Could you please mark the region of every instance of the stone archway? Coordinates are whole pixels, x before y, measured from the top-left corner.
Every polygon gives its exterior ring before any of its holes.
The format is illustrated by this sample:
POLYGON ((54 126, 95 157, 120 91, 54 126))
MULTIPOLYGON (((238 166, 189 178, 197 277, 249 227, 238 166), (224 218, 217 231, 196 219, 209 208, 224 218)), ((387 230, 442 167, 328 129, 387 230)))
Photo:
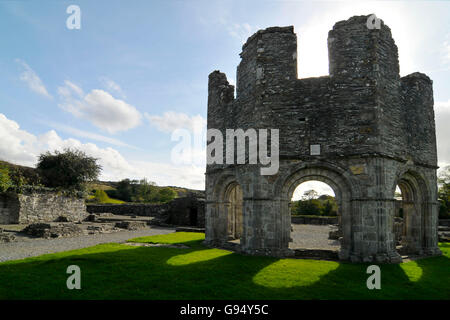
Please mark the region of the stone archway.
POLYGON ((351 190, 349 184, 341 174, 331 169, 320 167, 301 168, 291 174, 284 182, 280 194, 280 213, 282 222, 282 244, 289 247, 291 224, 290 202, 295 189, 298 185, 306 181, 315 180, 323 182, 329 185, 334 191, 339 210, 338 215, 339 224, 343 237, 339 254, 341 259, 347 259, 351 250, 352 237, 351 234, 351 190))
POLYGON ((417 172, 407 169, 398 175, 396 183, 400 188, 402 195, 401 207, 403 212, 403 229, 401 241, 401 253, 422 255, 429 248, 428 243, 433 243, 433 239, 429 239, 430 235, 428 231, 432 229, 434 222, 432 218, 432 207, 429 190, 424 178, 417 172))
POLYGON ((229 185, 226 189, 223 201, 224 205, 224 213, 227 218, 227 232, 228 240, 238 240, 242 237, 243 233, 243 194, 242 189, 238 183, 234 182, 229 185))
MULTIPOLYGON (((367 27, 368 16, 357 16, 335 24, 328 36, 330 67, 330 76, 297 79, 297 38, 292 27, 278 27, 261 30, 251 36, 243 47, 237 73, 236 89, 229 83, 225 74, 215 70, 208 77, 208 129, 216 129, 226 138, 228 129, 270 129, 271 160, 276 172, 266 175, 260 169, 267 168, 265 163, 242 163, 230 163, 222 152, 222 156, 214 151, 215 161, 206 167, 206 243, 226 242, 228 237, 227 228, 226 189, 231 182, 238 182, 243 189, 243 230, 240 244, 242 252, 278 256, 289 254, 290 222, 289 204, 293 190, 301 181, 316 180, 325 182, 333 188, 340 207, 340 219, 343 235, 340 258, 354 262, 401 262, 401 256, 396 252, 393 221, 395 209, 394 191, 398 178, 414 205, 410 215, 415 217, 409 228, 410 244, 417 247, 420 241, 425 254, 440 254, 437 242, 438 207, 436 181, 437 160, 432 88, 432 80, 421 72, 402 77, 398 73, 398 52, 389 28, 384 23, 376 33, 367 27), (405 168, 420 173, 423 178, 414 180, 407 175, 395 173, 405 168), (381 40, 387 45, 380 51, 377 45, 381 40), (361 65, 361 61, 376 61, 376 66, 369 63, 361 65), (387 72, 373 73, 375 67, 387 72), (387 104, 391 112, 383 111, 387 104), (272 130, 278 130, 277 134, 272 137, 272 130)), ((246 150, 245 142, 241 147, 246 150)))
POLYGON ((207 244, 223 246, 229 241, 239 242, 242 245, 245 241, 244 209, 243 211, 244 204, 243 189, 233 174, 225 174, 218 178, 212 193, 206 202, 206 221, 205 240, 207 244))

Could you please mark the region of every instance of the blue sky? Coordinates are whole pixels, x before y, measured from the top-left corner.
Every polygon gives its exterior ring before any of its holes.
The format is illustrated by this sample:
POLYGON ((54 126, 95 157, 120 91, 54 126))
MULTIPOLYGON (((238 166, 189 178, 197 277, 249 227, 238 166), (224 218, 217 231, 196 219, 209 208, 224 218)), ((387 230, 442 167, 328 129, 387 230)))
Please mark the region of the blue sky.
MULTIPOLYGON (((33 166, 38 154, 44 150, 77 147, 99 158, 104 168, 101 178, 105 180, 146 177, 160 185, 175 185, 204 189, 204 165, 199 161, 193 164, 174 164, 171 160, 171 151, 177 142, 171 140, 171 131, 176 128, 205 124, 208 74, 217 68, 225 73, 233 85, 242 45, 248 37, 259 29, 277 25, 293 25, 298 36, 299 78, 328 74, 326 35, 335 22, 357 15, 374 13, 389 25, 399 49, 401 76, 417 71, 427 73, 433 80, 440 166, 450 164, 450 147, 446 140, 450 133, 450 83, 450 2, 411 1, 407 2, 291 1, 52 1, 0 1, 0 38, 2 42, 0 54, 0 159, 33 166), (81 30, 69 30, 66 26, 66 8, 73 3, 81 8, 81 30)), ((200 159, 204 159, 201 149, 196 151, 200 159)))

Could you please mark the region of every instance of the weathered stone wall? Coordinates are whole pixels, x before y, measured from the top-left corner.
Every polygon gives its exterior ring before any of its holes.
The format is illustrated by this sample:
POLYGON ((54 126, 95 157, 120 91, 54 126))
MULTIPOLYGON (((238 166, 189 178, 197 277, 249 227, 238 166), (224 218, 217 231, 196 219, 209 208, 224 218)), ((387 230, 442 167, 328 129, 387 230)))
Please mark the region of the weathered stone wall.
POLYGON ((177 198, 165 204, 91 204, 87 205, 87 211, 90 213, 104 213, 106 212, 121 215, 149 216, 154 217, 166 223, 175 225, 192 226, 204 227, 205 223, 205 206, 204 199, 187 196, 189 197, 177 198))
POLYGON ((87 211, 90 213, 110 213, 120 215, 129 215, 144 216, 159 217, 163 215, 168 209, 168 204, 87 204, 87 211))
POLYGON ((167 218, 166 222, 170 224, 185 226, 192 226, 205 227, 205 203, 204 199, 193 197, 186 197, 184 198, 179 198, 172 200, 169 204, 169 208, 167 214, 167 218))
POLYGON ((279 129, 280 169, 275 176, 261 176, 260 165, 246 165, 224 164, 216 164, 208 165, 206 175, 206 242, 213 245, 227 242, 228 211, 231 204, 225 193, 229 185, 238 183, 243 191, 243 234, 240 240, 240 247, 245 253, 278 255, 287 253, 291 221, 289 206, 293 190, 302 182, 313 180, 323 181, 333 187, 339 206, 339 219, 343 234, 340 259, 355 261, 400 262, 402 257, 396 252, 394 228, 395 204, 394 193, 397 183, 415 195, 402 204, 405 213, 405 235, 401 241, 411 254, 440 254, 437 244, 437 219, 438 209, 436 179, 437 164, 432 82, 426 75, 416 73, 400 78, 399 74, 398 51, 389 28, 381 21, 381 29, 368 29, 367 24, 368 16, 358 16, 336 23, 328 36, 330 75, 324 77, 297 79, 296 36, 292 27, 276 27, 258 31, 243 46, 237 73, 237 97, 233 97, 233 86, 229 85, 225 74, 215 71, 209 75, 208 96, 208 129, 219 129, 226 138, 225 129, 279 129), (311 145, 321 145, 319 154, 311 154, 311 145))
POLYGON ((296 216, 292 216, 291 221, 292 223, 297 224, 302 224, 323 225, 331 225, 338 224, 338 218, 336 217, 316 217, 296 216))
POLYGON ((75 197, 69 197, 53 192, 32 192, 24 194, 5 193, 0 196, 0 223, 9 224, 15 224, 20 223, 22 224, 38 222, 51 222, 56 220, 61 216, 65 217, 70 221, 79 221, 84 219, 87 215, 84 199, 75 197))
MULTIPOLYGON (((382 21, 380 29, 368 29, 366 25, 367 16, 358 16, 337 23, 329 33, 328 40, 330 63, 330 75, 316 78, 297 79, 297 43, 293 27, 274 27, 259 31, 249 38, 243 46, 242 60, 237 69, 237 96, 233 97, 233 86, 229 85, 225 74, 215 71, 209 75, 208 127, 223 130, 227 128, 278 128, 280 132, 280 156, 286 158, 310 158, 310 144, 320 144, 321 154, 328 157, 364 155, 369 156, 375 155, 406 160, 410 159, 416 163, 433 167, 437 166, 434 119, 432 82, 425 74, 415 73, 399 79, 398 51, 389 28, 382 21)), ((207 168, 211 170, 219 166, 213 165, 207 168)))

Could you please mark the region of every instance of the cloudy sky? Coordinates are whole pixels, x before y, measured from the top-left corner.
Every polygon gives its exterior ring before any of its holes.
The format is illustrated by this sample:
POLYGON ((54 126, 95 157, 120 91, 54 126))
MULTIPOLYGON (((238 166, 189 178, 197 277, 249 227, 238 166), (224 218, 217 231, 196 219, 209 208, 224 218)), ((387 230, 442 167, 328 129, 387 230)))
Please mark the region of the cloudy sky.
MULTIPOLYGON (((439 165, 450 164, 450 145, 446 140, 450 131, 450 2, 412 1, 408 2, 292 1, 96 1, 0 1, 0 38, 2 42, 0 54, 0 159, 34 167, 37 155, 43 151, 75 147, 99 158, 103 167, 102 180, 146 177, 160 185, 173 185, 204 189, 204 157, 199 145, 192 141, 196 161, 174 161, 173 150, 178 143, 171 138, 173 130, 179 128, 191 129, 204 126, 206 120, 207 78, 210 72, 218 69, 226 73, 230 82, 234 84, 242 45, 256 30, 272 26, 294 25, 298 38, 298 77, 328 75, 327 34, 335 22, 357 15, 374 13, 389 25, 399 49, 401 76, 417 71, 427 73, 433 80, 438 143, 439 165), (71 30, 66 27, 67 7, 76 3, 81 9, 81 30, 71 30)), ((303 187, 314 187, 322 193, 330 193, 324 186, 317 184, 303 187)))

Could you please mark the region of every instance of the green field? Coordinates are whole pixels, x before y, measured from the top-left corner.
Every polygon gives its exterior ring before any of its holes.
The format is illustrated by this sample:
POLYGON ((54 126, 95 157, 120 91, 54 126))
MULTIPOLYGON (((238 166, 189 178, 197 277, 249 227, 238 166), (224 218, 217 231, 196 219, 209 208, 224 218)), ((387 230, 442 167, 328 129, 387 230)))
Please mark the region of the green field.
POLYGON ((122 204, 126 202, 121 200, 111 198, 106 194, 104 190, 100 189, 97 189, 93 195, 88 196, 87 200, 93 202, 91 203, 104 204, 122 204))
POLYGON ((245 256, 225 250, 205 248, 202 244, 204 233, 179 233, 141 238, 130 240, 136 242, 161 243, 183 243, 190 248, 144 247, 130 246, 123 244, 103 244, 88 248, 14 261, 0 263, 0 299, 450 299, 450 244, 439 244, 444 256, 422 259, 398 265, 381 265, 381 290, 367 290, 366 281, 369 276, 366 272, 368 264, 355 264, 327 261, 245 256), (81 269, 81 290, 68 290, 66 286, 67 277, 66 270, 69 265, 78 265, 81 269))

